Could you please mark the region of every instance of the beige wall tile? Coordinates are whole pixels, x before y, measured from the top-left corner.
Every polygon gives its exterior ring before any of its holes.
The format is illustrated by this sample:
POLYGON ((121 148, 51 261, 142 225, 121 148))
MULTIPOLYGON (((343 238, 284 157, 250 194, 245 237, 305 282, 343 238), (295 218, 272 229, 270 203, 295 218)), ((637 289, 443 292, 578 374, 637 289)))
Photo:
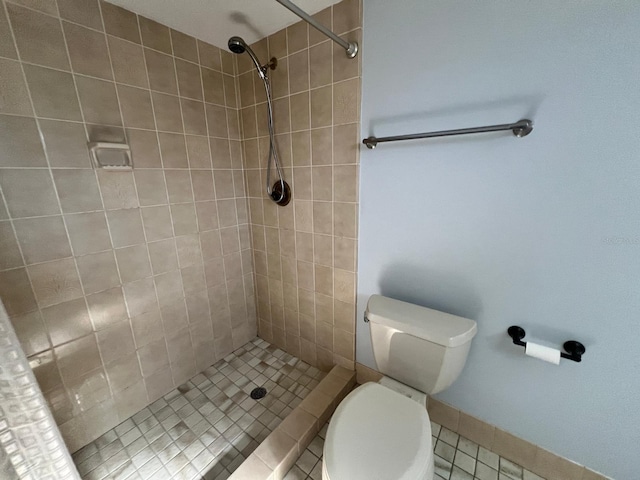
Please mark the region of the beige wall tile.
POLYGON ((323 127, 331 125, 332 121, 332 90, 330 86, 322 87, 311 91, 310 97, 311 105, 311 124, 312 128, 323 127))
POLYGON ((64 70, 69 70, 69 64, 62 29, 60 23, 56 18, 8 3, 7 9, 14 33, 17 46, 23 61, 64 70))
POLYGON ((233 474, 235 480, 251 480, 260 479, 273 480, 273 470, 268 467, 260 458, 255 455, 250 455, 233 474))
MULTIPOLYGON (((36 311, 20 315, 11 318, 11 322, 21 344, 22 348, 27 356, 42 352, 51 348, 51 344, 48 337, 46 328, 42 319, 40 312, 36 311)), ((3 300, 6 306, 7 298, 3 292, 3 300)))
POLYGON ((146 239, 150 242, 169 238, 173 236, 173 229, 170 210, 168 206, 158 206, 156 207, 145 207, 141 209, 141 211, 146 239))
POLYGON ((123 118, 124 124, 127 127, 151 129, 155 129, 155 122, 152 107, 150 94, 148 90, 122 85, 117 85, 117 91, 123 118))
POLYGON ((585 468, 584 474, 582 480, 610 480, 610 477, 606 477, 606 476, 594 471, 587 468, 585 468))
POLYGON ((332 129, 328 127, 324 128, 315 129, 311 131, 311 160, 313 165, 331 165, 332 161, 332 129))
POLYGON ((175 240, 171 239, 150 243, 148 245, 149 252, 153 273, 157 275, 158 274, 177 269, 178 265, 175 240))
POLYGON ((171 38, 174 56, 182 58, 197 63, 198 63, 198 51, 196 41, 196 39, 190 36, 172 29, 171 32, 171 38))
POLYGON ((87 335, 93 330, 86 304, 84 299, 81 298, 42 309, 42 315, 50 337, 53 347, 87 335))
POLYGON ((358 122, 359 102, 359 79, 356 78, 333 84, 333 101, 334 123, 339 124, 358 122))
POLYGON ((105 367, 111 388, 115 394, 133 385, 142 383, 142 376, 136 352, 131 354, 125 355, 106 365, 105 367))
POLYGON ((127 283, 141 279, 151 275, 151 267, 149 259, 149 253, 146 245, 140 245, 122 248, 115 251, 119 272, 123 283, 127 283))
POLYGON ((35 110, 36 115, 47 118, 78 121, 82 119, 80 109, 72 75, 68 73, 32 65, 23 65, 24 69, 35 110))
POLYGON ((13 218, 58 214, 60 212, 53 185, 49 171, 42 169, 5 169, 0 172, 0 187, 2 188, 8 209, 13 218))
POLYGON ((101 15, 98 2, 97 0, 58 0, 57 2, 59 13, 63 19, 78 23, 97 30, 103 30, 101 15))
POLYGON ((106 38, 104 34, 69 22, 62 22, 63 26, 72 67, 73 71, 81 74, 111 80, 113 76, 108 54, 106 38))
POLYGON ((26 264, 38 263, 63 258, 71 256, 71 250, 61 215, 51 217, 44 217, 16 220, 14 225, 18 241, 22 250, 26 264))
POLYGON ((219 48, 201 41, 202 40, 197 40, 198 49, 200 62, 201 65, 218 71, 222 71, 221 57, 219 48))
POLYGON ((144 46, 170 54, 172 53, 171 41, 169 28, 152 20, 140 16, 139 18, 140 30, 142 38, 142 42, 144 46))
POLYGON ((128 315, 121 287, 116 287, 95 294, 89 295, 86 298, 93 326, 96 332, 128 318, 128 315))
POLYGON ((38 305, 42 308, 78 298, 82 297, 82 291, 74 260, 70 258, 29 266, 28 271, 38 305))
POLYGON ((206 137, 187 135, 185 137, 189 164, 190 168, 196 168, 211 169, 212 167, 211 159, 208 142, 206 137))
POLYGON ((285 464, 291 455, 295 454, 297 459, 298 450, 297 441, 295 440, 282 430, 277 428, 257 447, 253 453, 269 467, 275 471, 280 471, 283 476, 288 470, 284 470, 285 464))
POLYGON ((92 334, 60 346, 54 350, 61 376, 64 381, 76 379, 100 367, 101 363, 97 343, 94 335, 92 334))
POLYGON ((345 166, 338 166, 334 167, 334 174, 333 179, 335 183, 335 200, 341 202, 357 202, 358 198, 358 169, 356 165, 349 165, 345 166))
POLYGON ((362 22, 361 17, 361 11, 360 0, 345 0, 338 3, 333 6, 333 28, 338 35, 352 30, 361 26, 362 22))
POLYGON ((10 222, 6 221, 2 221, 0 224, 0 269, 4 270, 7 269, 23 266, 23 258, 14 231, 10 222))
MULTIPOLYGON (((91 164, 87 147, 86 133, 82 124, 51 120, 40 120, 39 122, 43 137, 50 165, 54 168, 58 167, 91 168, 91 164)), ((29 154, 33 158, 38 158, 37 155, 29 154)))
POLYGON ((116 248, 144 243, 145 239, 143 231, 140 213, 140 209, 133 208, 122 210, 113 210, 107 212, 107 218, 112 238, 113 246, 116 248))
POLYGON ((136 168, 161 168, 162 164, 159 149, 157 132, 129 129, 128 134, 129 141, 136 168))
POLYGON ((168 203, 167 191, 164 187, 164 175, 162 171, 156 170, 136 170, 134 174, 136 189, 140 205, 142 206, 159 205, 164 205, 168 203))
POLYGON ((190 175, 188 171, 179 171, 174 170, 170 171, 166 171, 165 175, 170 203, 175 203, 194 202, 190 175))
POLYGON ((58 370, 56 361, 52 350, 43 353, 29 358, 29 362, 40 387, 43 392, 50 392, 55 389, 60 390, 62 385, 62 381, 58 370))
POLYGON ((184 126, 185 133, 196 135, 207 135, 207 130, 204 106, 203 102, 186 99, 181 99, 181 103, 184 126))
POLYGON ((293 94, 310 89, 309 88, 309 53, 306 49, 294 54, 289 57, 289 77, 290 93, 293 94))
POLYGON ((84 169, 67 169, 63 170, 53 170, 53 175, 63 213, 75 213, 102 210, 102 201, 98 187, 95 174, 92 170, 84 169))
POLYGON ((458 430, 460 411, 429 396, 427 407, 428 413, 431 420, 455 432, 458 430))
POLYGON ((115 324, 96 333, 96 335, 99 349, 103 360, 105 364, 109 363, 127 355, 131 354, 135 352, 135 347, 130 322, 124 321, 115 324))
POLYGON ((382 374, 381 374, 375 370, 368 367, 360 363, 356 363, 355 366, 356 367, 357 381, 358 384, 363 384, 369 382, 378 382, 382 378, 382 374))
POLYGON ((122 121, 116 91, 114 83, 87 77, 75 76, 76 83, 82 111, 85 122, 103 125, 109 125, 122 126, 122 121))
POLYGON ((538 447, 536 453, 535 464, 532 470, 539 475, 544 476, 544 478, 551 480, 583 480, 585 469, 583 466, 556 455, 548 451, 538 447))
POLYGON ((173 60, 171 56, 145 48, 144 52, 149 80, 150 88, 157 91, 175 95, 178 94, 175 68, 173 60))
POLYGON ((16 269, 0 272, 0 295, 8 314, 12 317, 28 313, 37 309, 36 298, 33 291, 25 268, 18 268, 16 269))
POLYGON ((529 470, 533 470, 535 466, 535 461, 538 448, 534 445, 511 434, 500 429, 495 428, 494 441, 492 451, 520 465, 529 470))
POLYGON ((463 412, 460 412, 459 423, 457 434, 458 433, 481 446, 490 450, 492 449, 495 431, 495 427, 463 412))
POLYGON ((197 222, 195 212, 195 207, 193 203, 189 203, 185 204, 181 204, 171 205, 171 211, 175 236, 192 234, 197 233, 197 222))
POLYGON ((33 115, 33 111, 30 102, 25 82, 23 78, 22 71, 19 62, 6 59, 0 59, 0 87, 4 93, 0 101, 0 113, 22 115, 33 115))
MULTIPOLYGON (((180 134, 167 133, 161 132, 158 135, 163 164, 164 168, 188 168, 188 163, 185 142, 184 135, 180 134)), ((167 175, 167 182, 172 181, 175 176, 187 174, 188 178, 188 172, 171 172, 172 179, 169 181, 169 175, 167 175)), ((172 182, 171 188, 174 186, 172 182)), ((172 192, 170 189, 170 196, 172 192)))
POLYGON ((116 286, 120 284, 120 280, 113 251, 109 250, 104 252, 91 254, 77 258, 77 263, 84 292, 87 294, 99 292, 116 286))
POLYGON ((288 53, 291 54, 303 49, 308 48, 308 32, 309 28, 306 22, 297 22, 291 26, 286 29, 287 39, 288 53))
POLYGON ((111 36, 107 36, 107 40, 111 59, 111 63, 116 82, 129 85, 146 88, 149 86, 142 47, 127 41, 111 36))
POLYGON ((202 100, 204 90, 204 100, 209 103, 213 103, 217 105, 225 105, 224 86, 223 74, 218 71, 202 68, 201 73, 202 82, 200 85, 200 76, 196 71, 189 74, 185 71, 184 89, 181 91, 181 95, 202 100), (200 88, 199 92, 196 90, 200 88))
MULTIPOLYGON (((359 55, 354 59, 349 58, 345 53, 344 49, 337 44, 332 44, 333 52, 333 81, 337 82, 351 78, 357 77, 360 73, 360 66, 362 57, 359 55)), ((341 35, 342 38, 349 42, 355 42, 359 45, 362 45, 362 29, 358 29, 347 34, 341 35)))
POLYGON ((0 13, 0 56, 16 59, 17 55, 15 47, 10 29, 9 22, 3 9, 0 13))
POLYGON ((134 13, 117 6, 104 2, 100 2, 106 32, 112 35, 137 43, 141 43, 140 34, 137 17, 134 13))
POLYGON ((154 281, 150 278, 145 279, 130 283, 123 286, 124 293, 130 317, 134 317, 158 308, 158 304, 154 281))

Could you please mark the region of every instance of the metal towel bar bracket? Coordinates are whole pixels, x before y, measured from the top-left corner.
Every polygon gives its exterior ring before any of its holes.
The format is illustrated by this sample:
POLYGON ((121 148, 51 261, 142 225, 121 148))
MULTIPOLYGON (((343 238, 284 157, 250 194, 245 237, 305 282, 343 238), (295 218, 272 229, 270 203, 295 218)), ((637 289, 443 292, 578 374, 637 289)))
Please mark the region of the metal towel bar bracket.
POLYGON ((383 137, 377 137, 371 136, 367 138, 363 139, 363 143, 370 149, 374 149, 378 143, 431 138, 469 134, 484 133, 511 130, 516 137, 524 137, 530 134, 533 129, 533 122, 527 119, 523 119, 515 123, 460 129, 404 135, 383 137))

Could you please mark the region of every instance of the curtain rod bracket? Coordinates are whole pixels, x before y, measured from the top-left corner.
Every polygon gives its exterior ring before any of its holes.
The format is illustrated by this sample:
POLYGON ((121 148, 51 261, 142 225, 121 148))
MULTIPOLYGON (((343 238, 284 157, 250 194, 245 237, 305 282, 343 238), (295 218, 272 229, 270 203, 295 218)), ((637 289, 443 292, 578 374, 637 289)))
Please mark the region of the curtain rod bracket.
POLYGON ((359 48, 357 42, 348 42, 340 37, 323 25, 317 22, 316 20, 295 4, 288 0, 276 0, 276 1, 323 34, 345 49, 348 58, 356 58, 359 48))

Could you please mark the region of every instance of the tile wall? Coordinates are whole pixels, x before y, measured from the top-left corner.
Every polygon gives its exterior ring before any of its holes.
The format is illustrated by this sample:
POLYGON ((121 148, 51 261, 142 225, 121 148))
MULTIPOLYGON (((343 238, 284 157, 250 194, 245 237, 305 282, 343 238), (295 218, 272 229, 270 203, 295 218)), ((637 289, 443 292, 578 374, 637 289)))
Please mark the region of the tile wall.
MULTIPOLYGON (((261 62, 276 56, 278 67, 269 73, 272 84, 277 145, 287 180, 293 190, 293 200, 287 207, 278 207, 265 197, 266 163, 269 148, 264 87, 247 55, 238 56, 238 72, 244 156, 255 270, 258 313, 258 329, 260 337, 325 370, 336 364, 353 369, 354 359, 356 258, 357 243, 359 98, 361 55, 350 61, 346 56, 344 50, 301 21, 256 43, 253 47, 261 62)), ((358 0, 346 0, 316 14, 317 20, 348 40, 360 40, 362 5, 358 0)))
POLYGON ((76 450, 256 336, 252 254, 244 180, 234 58, 231 54, 112 5, 94 0, 1 0, 0 15, 0 295, 71 452, 76 450), (111 172, 92 169, 86 141, 128 142, 133 151, 134 172, 111 172))

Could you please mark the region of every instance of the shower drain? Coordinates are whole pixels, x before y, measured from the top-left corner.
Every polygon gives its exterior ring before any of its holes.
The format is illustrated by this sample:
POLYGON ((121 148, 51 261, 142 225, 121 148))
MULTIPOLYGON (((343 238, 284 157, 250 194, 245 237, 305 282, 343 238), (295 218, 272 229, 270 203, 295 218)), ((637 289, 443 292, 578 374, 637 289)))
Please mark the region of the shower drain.
POLYGON ((267 393, 267 392, 266 388, 262 387, 258 387, 254 389, 253 389, 250 394, 251 398, 256 400, 264 398, 267 393))

